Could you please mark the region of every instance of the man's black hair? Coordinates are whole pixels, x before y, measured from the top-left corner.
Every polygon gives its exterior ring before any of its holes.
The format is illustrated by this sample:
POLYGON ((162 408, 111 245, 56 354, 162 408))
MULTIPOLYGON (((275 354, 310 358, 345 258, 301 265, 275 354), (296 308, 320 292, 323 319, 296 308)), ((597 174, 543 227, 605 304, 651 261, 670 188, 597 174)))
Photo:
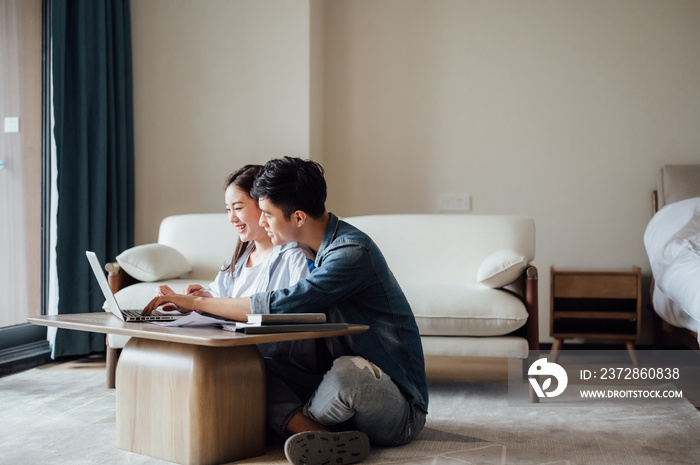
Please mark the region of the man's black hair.
POLYGON ((275 206, 281 209, 288 220, 295 211, 301 210, 311 217, 317 219, 325 213, 325 203, 327 196, 327 188, 324 176, 324 169, 318 162, 291 157, 285 157, 280 159, 273 159, 266 163, 258 176, 251 194, 255 198, 268 200, 275 206))

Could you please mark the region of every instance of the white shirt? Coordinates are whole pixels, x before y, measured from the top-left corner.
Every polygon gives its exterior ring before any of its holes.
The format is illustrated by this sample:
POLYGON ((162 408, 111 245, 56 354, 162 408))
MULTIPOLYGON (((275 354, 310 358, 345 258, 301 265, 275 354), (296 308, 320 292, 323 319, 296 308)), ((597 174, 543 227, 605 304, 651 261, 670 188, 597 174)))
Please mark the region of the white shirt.
MULTIPOLYGON (((251 268, 245 267, 251 252, 255 249, 252 241, 234 266, 233 275, 228 270, 219 272, 215 280, 209 286, 207 290, 215 297, 247 297, 260 292, 290 287, 303 278, 307 277, 310 273, 307 258, 313 260, 312 252, 295 242, 282 245, 275 245, 272 252, 265 262, 251 268)), ((227 269, 230 260, 223 266, 227 269)))
POLYGON ((256 292, 258 285, 265 279, 261 276, 267 271, 267 261, 251 267, 242 267, 240 274, 233 282, 232 294, 239 297, 247 297, 256 292))

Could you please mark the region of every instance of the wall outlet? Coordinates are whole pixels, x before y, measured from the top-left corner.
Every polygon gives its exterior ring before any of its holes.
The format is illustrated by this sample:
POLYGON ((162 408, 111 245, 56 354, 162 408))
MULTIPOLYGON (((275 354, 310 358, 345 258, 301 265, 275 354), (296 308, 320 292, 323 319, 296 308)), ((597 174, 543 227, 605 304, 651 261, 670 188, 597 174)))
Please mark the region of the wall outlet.
POLYGON ((18 133, 19 131, 19 125, 20 121, 19 117, 5 117, 4 120, 4 132, 7 133, 18 133))
POLYGON ((438 207, 440 212, 471 212, 471 196, 468 194, 442 194, 439 199, 439 203, 438 207))

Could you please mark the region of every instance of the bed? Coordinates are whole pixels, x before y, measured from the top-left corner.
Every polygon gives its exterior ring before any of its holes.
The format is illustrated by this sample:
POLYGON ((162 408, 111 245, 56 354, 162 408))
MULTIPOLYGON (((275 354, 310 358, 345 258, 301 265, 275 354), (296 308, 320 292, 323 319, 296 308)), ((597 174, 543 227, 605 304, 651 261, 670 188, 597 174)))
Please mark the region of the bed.
POLYGON ((660 171, 657 188, 652 194, 652 204, 653 216, 645 231, 644 242, 652 270, 652 290, 650 303, 657 317, 654 324, 655 340, 660 341, 661 332, 672 333, 674 341, 679 341, 694 349, 700 349, 698 342, 698 333, 700 329, 700 165, 664 165, 660 171))

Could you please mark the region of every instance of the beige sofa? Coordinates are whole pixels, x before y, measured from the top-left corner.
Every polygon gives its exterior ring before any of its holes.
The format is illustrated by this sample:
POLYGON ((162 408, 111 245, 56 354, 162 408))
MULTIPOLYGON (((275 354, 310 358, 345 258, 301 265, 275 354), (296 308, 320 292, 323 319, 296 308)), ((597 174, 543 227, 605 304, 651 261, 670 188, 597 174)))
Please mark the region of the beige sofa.
MULTIPOLYGON (((368 234, 378 244, 406 295, 415 314, 426 356, 527 358, 529 350, 537 350, 539 346, 537 309, 537 269, 530 264, 535 254, 535 227, 532 219, 520 216, 492 215, 457 215, 428 214, 424 215, 380 215, 343 218, 368 234)), ((118 257, 118 262, 107 265, 110 283, 122 308, 141 308, 154 296, 158 285, 164 282, 179 292, 189 283, 208 284, 215 276, 224 261, 231 256, 236 236, 225 214, 195 214, 166 217, 160 225, 158 243, 131 249, 118 257)), ((123 347, 127 337, 108 335, 108 385, 113 386, 117 350, 123 347)))

